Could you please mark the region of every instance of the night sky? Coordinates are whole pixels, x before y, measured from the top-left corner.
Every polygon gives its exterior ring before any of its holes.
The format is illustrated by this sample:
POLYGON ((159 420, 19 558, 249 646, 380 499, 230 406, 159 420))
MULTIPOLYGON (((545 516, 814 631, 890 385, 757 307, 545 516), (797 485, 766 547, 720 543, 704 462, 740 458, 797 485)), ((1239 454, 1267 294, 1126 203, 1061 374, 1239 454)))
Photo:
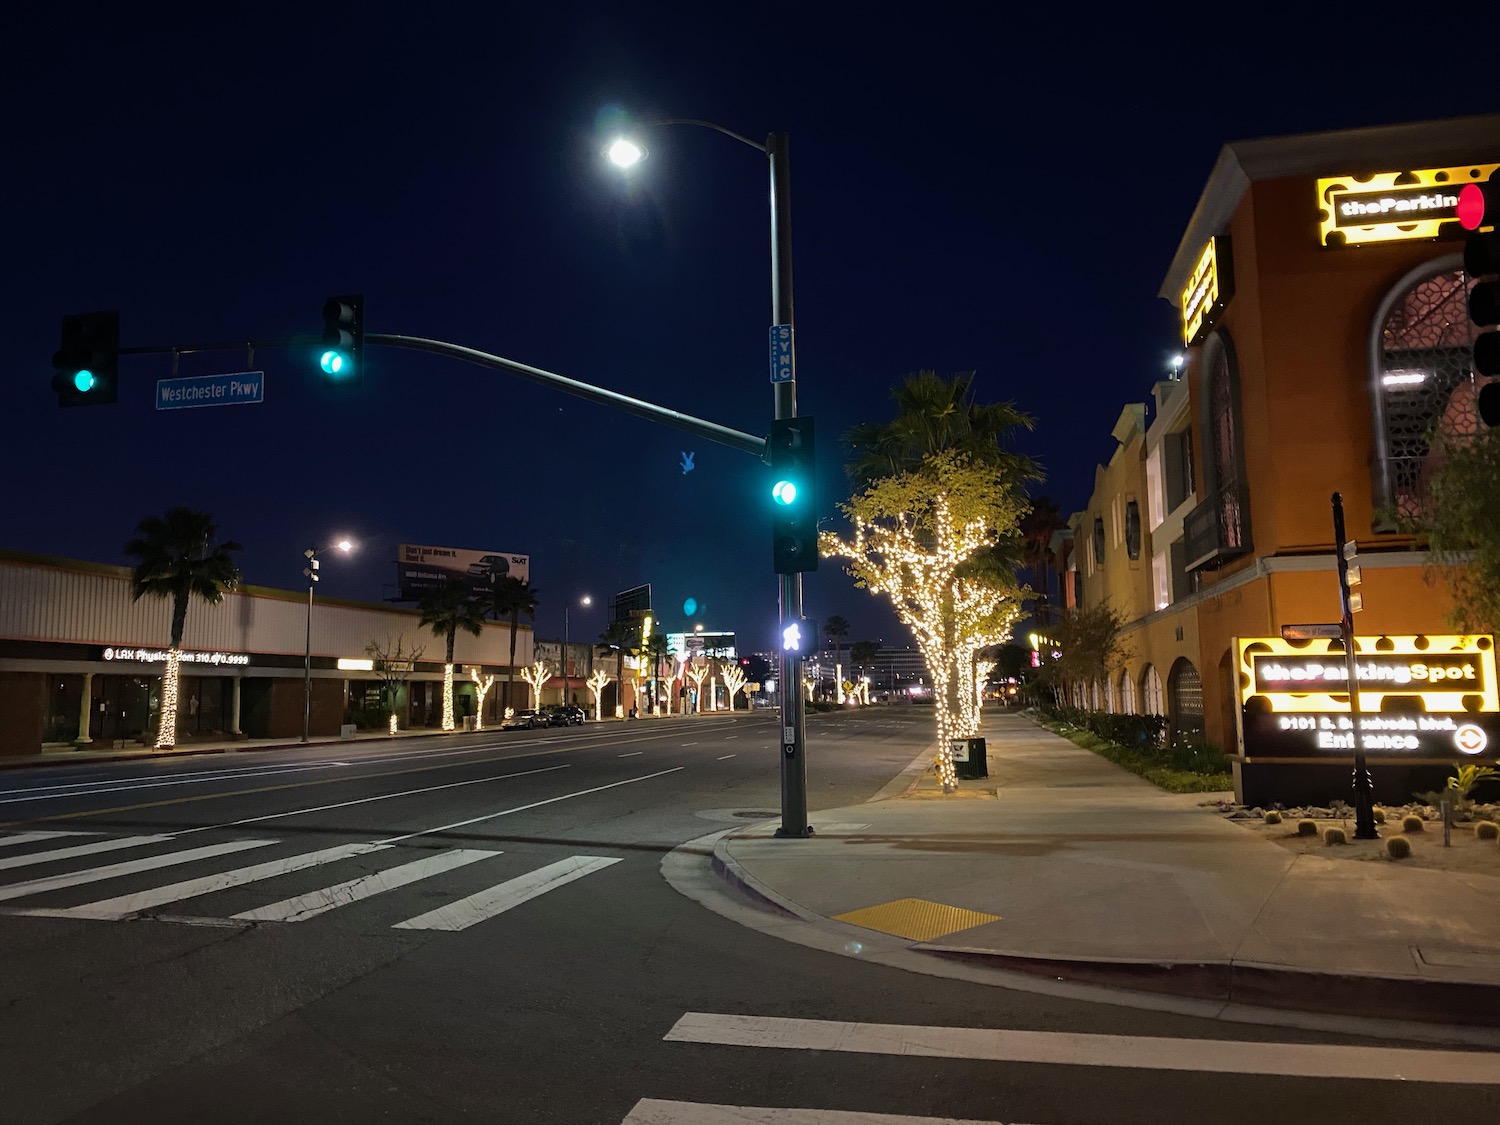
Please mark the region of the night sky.
MULTIPOLYGON (((645 135, 651 157, 625 176, 599 156, 620 116, 705 118, 760 140, 775 129, 790 133, 799 410, 818 419, 822 508, 845 495, 838 436, 855 422, 887 420, 890 389, 914 370, 976 371, 980 398, 1012 400, 1037 422, 1020 446, 1044 463, 1048 493, 1066 513, 1083 507, 1122 405, 1145 399, 1176 348, 1176 321, 1156 292, 1221 144, 1235 139, 1487 112, 1500 108, 1500 86, 1463 80, 1459 42, 1441 54, 1429 33, 1392 37, 1391 16, 1431 23, 1408 5, 1266 9, 1232 22, 1199 5, 548 4, 20 5, 0 17, 4 221, 0 401, 5 446, 3 547, 116 564, 139 518, 181 504, 214 514, 252 584, 300 589, 303 548, 351 535, 359 555, 325 562, 320 595, 376 601, 393 595, 398 541, 530 554, 540 636, 560 636, 565 602, 592 594, 594 607, 572 611, 572 639, 596 637, 612 593, 650 581, 667 627, 737 630, 745 647, 768 647, 775 610, 764 467, 748 455, 480 367, 376 347, 358 388, 326 386, 308 349, 260 349, 264 404, 157 412, 153 387, 172 373, 168 356, 126 357, 116 406, 59 410, 49 382, 62 314, 118 307, 124 346, 312 336, 329 294, 365 293, 368 331, 432 336, 500 354, 759 435, 768 431, 769 218, 765 157, 709 130, 665 127, 645 135)), ((893 615, 829 564, 807 580, 807 614, 850 618, 853 639, 910 643, 893 615)), ((182 357, 181 375, 247 370, 244 350, 182 357)))

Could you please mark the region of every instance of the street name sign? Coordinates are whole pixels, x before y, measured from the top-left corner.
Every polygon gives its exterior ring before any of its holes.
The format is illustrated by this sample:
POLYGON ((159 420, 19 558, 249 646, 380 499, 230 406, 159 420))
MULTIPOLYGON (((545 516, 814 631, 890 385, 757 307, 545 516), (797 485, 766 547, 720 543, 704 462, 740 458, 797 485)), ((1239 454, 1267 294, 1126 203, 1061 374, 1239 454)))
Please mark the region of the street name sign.
POLYGON ((1328 623, 1294 624, 1281 626, 1280 632, 1283 639, 1289 641, 1321 639, 1339 639, 1343 636, 1340 622, 1328 623))
POLYGON ((256 404, 263 402, 265 377, 264 372, 257 371, 157 380, 156 409, 163 410, 225 405, 256 404))

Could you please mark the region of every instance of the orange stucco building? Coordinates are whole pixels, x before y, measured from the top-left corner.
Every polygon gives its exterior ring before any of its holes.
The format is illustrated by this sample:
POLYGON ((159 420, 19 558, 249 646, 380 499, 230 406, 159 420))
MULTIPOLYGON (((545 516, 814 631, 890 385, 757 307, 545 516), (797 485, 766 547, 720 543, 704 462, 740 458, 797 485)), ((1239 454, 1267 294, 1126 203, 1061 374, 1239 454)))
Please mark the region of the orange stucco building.
MULTIPOLYGON (((1461 235, 1451 205, 1459 184, 1487 178, 1500 164, 1500 115, 1231 143, 1222 148, 1159 291, 1182 315, 1186 359, 1179 377, 1156 385, 1151 421, 1144 403, 1128 405, 1114 431, 1119 446, 1109 465, 1099 467, 1088 507, 1070 520, 1077 543, 1077 584, 1083 604, 1108 601, 1125 614, 1128 655, 1109 680, 1089 689, 1100 707, 1165 713, 1174 734, 1196 734, 1235 757, 1236 783, 1246 800, 1298 799, 1348 787, 1349 753, 1318 753, 1299 759, 1247 752, 1241 738, 1242 673, 1236 638, 1277 638, 1289 623, 1335 623, 1341 614, 1330 497, 1341 494, 1348 538, 1357 542, 1364 607, 1354 618, 1359 638, 1426 637, 1448 633, 1449 593, 1396 518, 1422 504, 1436 455, 1428 442, 1433 425, 1453 434, 1477 428, 1461 235)), ((1425 744, 1420 752, 1372 763, 1383 799, 1402 799, 1445 758, 1425 744)))

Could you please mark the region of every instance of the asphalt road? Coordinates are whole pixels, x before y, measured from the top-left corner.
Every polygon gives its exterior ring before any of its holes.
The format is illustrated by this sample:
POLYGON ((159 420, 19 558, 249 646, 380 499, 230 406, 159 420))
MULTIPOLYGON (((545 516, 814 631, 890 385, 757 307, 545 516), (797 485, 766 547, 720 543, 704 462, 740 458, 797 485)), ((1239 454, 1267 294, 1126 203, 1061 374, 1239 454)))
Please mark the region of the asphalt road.
MULTIPOLYGON (((1308 1044, 1348 1044, 1366 1062, 1393 1045, 1315 1032, 1217 1022, 908 973, 780 940, 703 908, 663 879, 662 860, 687 841, 776 812, 780 796, 774 716, 750 714, 427 739, 5 773, 0 787, 0 1124, 485 1122, 590 1125, 758 1122, 794 1125, 888 1125, 925 1119, 1065 1125, 1380 1121, 1495 1116, 1496 1088, 1297 1074, 1308 1044), (1284 1073, 1240 1074, 1231 1063, 1178 1070, 1183 1058, 1215 1057, 1210 1039, 1287 1060, 1284 1073), (986 1056, 954 1027, 1040 1052, 1033 1062, 986 1056), (1061 1043, 1106 1055, 1128 1042, 1134 1063, 1102 1065, 1050 1053, 1061 1043), (892 1053, 862 1045, 874 1024, 912 1027, 892 1053)), ((909 765, 930 734, 930 711, 875 709, 809 720, 809 806, 816 811, 866 801, 909 765)), ((672 862, 709 865, 701 848, 672 862)))

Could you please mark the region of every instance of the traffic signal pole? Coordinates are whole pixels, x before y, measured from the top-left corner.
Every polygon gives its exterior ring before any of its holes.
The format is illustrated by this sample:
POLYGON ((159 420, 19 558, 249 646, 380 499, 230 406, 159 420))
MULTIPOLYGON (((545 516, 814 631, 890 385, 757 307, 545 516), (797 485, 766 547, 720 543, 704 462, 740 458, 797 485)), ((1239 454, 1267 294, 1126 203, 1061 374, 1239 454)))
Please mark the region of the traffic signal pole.
MULTIPOLYGON (((766 145, 770 168, 771 194, 772 327, 786 326, 791 338, 790 379, 773 383, 774 419, 796 418, 795 343, 792 276, 790 199, 789 138, 783 131, 769 134, 766 145)), ((781 803, 782 823, 775 833, 779 837, 805 838, 813 834, 807 815, 807 789, 805 743, 805 718, 801 690, 801 652, 789 652, 784 645, 779 652, 781 803)), ((778 575, 780 616, 782 623, 803 617, 803 585, 801 573, 778 575)))

